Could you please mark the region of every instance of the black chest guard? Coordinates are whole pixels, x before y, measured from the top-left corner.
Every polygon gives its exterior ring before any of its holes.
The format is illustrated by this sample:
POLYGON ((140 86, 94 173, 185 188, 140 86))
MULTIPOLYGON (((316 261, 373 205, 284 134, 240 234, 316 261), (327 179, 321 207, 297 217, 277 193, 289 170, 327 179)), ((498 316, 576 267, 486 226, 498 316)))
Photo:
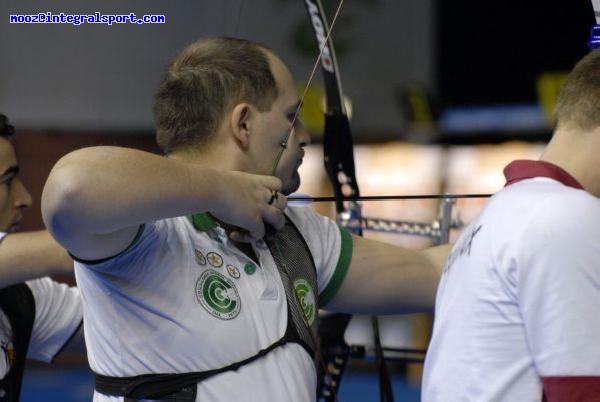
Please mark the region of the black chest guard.
POLYGON ((6 376, 0 380, 0 402, 18 402, 20 397, 20 393, 25 366, 26 357, 35 318, 35 301, 30 288, 23 283, 0 289, 0 308, 7 317, 12 329, 12 341, 14 353, 10 367, 6 376))

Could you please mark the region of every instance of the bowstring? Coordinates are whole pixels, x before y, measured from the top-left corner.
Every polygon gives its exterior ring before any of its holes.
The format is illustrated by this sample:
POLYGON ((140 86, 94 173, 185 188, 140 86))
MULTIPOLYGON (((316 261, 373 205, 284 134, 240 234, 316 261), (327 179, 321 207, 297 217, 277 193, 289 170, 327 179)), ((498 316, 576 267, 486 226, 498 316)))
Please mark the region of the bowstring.
MULTIPOLYGON (((304 89, 290 125, 290 129, 281 143, 281 148, 276 157, 272 171, 272 176, 275 176, 276 170, 291 137, 295 129, 295 125, 298 120, 303 103, 307 95, 310 86, 314 78, 320 61, 325 48, 330 37, 334 26, 339 15, 344 2, 344 0, 340 0, 331 23, 328 30, 324 41, 319 50, 319 53, 316 59, 304 89)), ((319 343, 305 317, 304 314, 300 314, 308 327, 308 332, 315 344, 317 361, 322 367, 326 376, 329 375, 324 357, 321 351, 319 343)), ((334 401, 338 400, 334 390, 334 401)), ((297 300, 298 295, 295 295, 297 300)))
POLYGON ((294 131, 296 123, 299 117, 302 106, 315 75, 320 61, 325 48, 326 47, 344 2, 344 0, 340 0, 337 7, 330 25, 325 38, 320 48, 318 56, 316 59, 306 84, 290 125, 290 129, 284 139, 280 144, 281 148, 277 156, 273 167, 272 174, 274 176, 279 163, 284 152, 287 148, 287 145, 294 131))

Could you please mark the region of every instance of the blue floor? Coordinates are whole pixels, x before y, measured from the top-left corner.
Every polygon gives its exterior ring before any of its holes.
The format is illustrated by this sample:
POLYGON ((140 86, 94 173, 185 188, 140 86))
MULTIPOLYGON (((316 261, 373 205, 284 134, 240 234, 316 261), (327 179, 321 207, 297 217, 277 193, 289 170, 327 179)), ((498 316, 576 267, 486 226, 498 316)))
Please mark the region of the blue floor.
MULTIPOLYGON (((28 368, 24 379, 21 402, 45 402, 49 401, 74 402, 91 401, 93 382, 91 372, 86 368, 69 368, 48 366, 28 368)), ((360 402, 379 401, 379 395, 378 380, 375 374, 363 370, 355 371, 350 367, 344 376, 337 400, 343 402, 360 402)), ((398 375, 393 375, 393 382, 394 402, 418 402, 420 398, 420 390, 416 387, 409 385, 398 375)))
MULTIPOLYGON (((377 402, 380 400, 378 379, 375 373, 355 372, 351 371, 345 372, 341 385, 338 397, 338 402, 377 402)), ((392 377, 392 386, 394 398, 394 402, 420 402, 420 388, 414 386, 407 383, 404 379, 397 375, 392 377)))
POLYGON ((57 368, 50 366, 47 368, 27 368, 24 378, 21 395, 21 402, 40 402, 45 401, 78 402, 91 401, 92 397, 93 383, 93 378, 91 372, 86 368, 57 368))

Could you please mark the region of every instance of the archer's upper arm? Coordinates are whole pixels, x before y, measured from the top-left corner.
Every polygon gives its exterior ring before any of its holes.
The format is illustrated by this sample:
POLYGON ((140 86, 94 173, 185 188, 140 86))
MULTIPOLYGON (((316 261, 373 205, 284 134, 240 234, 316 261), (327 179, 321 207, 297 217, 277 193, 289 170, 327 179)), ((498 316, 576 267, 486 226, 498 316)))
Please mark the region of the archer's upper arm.
POLYGON ((389 314, 432 310, 434 306, 435 295, 441 269, 433 262, 437 260, 443 261, 450 246, 445 246, 432 253, 414 250, 352 235, 353 248, 352 259, 346 276, 337 294, 325 308, 350 313, 372 313, 389 314), (432 260, 431 255, 437 256, 432 260))

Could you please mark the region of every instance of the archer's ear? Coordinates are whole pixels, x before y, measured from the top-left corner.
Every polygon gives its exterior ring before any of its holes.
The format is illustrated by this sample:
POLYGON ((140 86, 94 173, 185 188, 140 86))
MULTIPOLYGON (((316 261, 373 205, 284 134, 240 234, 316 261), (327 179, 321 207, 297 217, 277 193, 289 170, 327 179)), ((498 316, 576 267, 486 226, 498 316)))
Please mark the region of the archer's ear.
POLYGON ((234 136, 237 142, 239 142, 245 149, 248 145, 250 132, 250 118, 252 109, 250 105, 246 103, 240 103, 235 106, 232 111, 230 119, 231 129, 234 136))

